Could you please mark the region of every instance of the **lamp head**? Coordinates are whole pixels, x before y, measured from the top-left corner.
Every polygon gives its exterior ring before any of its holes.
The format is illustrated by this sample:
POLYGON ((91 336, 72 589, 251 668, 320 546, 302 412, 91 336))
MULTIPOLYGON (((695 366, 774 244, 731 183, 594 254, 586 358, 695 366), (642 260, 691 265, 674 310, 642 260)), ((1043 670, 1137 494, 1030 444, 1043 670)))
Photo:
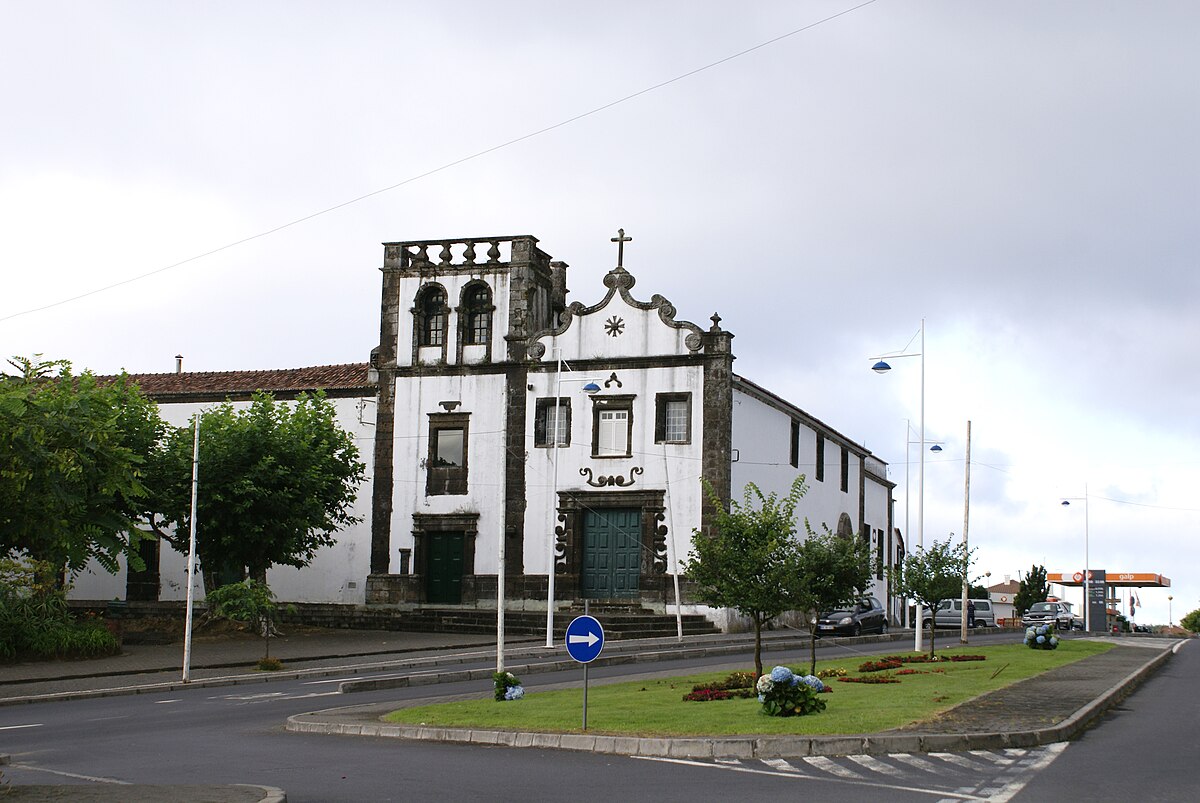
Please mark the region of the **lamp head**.
POLYGON ((938 444, 934 444, 934 445, 930 447, 930 451, 936 453, 943 451, 942 447, 938 444))
POLYGON ((1062 506, 1068 506, 1070 505, 1070 501, 1068 500, 1063 500, 1061 503, 1062 506))
POLYGON ((586 394, 592 395, 600 391, 601 389, 599 385, 593 381, 584 385, 582 389, 586 394))
POLYGON ((886 373, 887 371, 891 370, 891 366, 887 362, 880 360, 872 366, 872 370, 880 374, 886 373))

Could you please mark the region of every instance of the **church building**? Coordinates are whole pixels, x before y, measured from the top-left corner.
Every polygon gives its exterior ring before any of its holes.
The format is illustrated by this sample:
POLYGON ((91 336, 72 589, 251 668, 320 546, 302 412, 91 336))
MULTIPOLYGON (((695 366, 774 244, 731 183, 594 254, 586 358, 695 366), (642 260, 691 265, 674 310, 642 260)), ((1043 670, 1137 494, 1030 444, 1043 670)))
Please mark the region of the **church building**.
MULTIPOLYGON (((591 304, 568 300, 567 266, 542 250, 532 235, 384 243, 379 343, 366 364, 271 372, 135 375, 170 423, 182 424, 204 400, 245 399, 258 386, 286 394, 320 388, 339 400, 341 421, 359 437, 370 480, 358 492, 364 523, 338 534, 338 543, 305 569, 273 568, 267 577, 281 600, 409 607, 495 607, 500 572, 509 606, 546 610, 589 600, 632 603, 663 612, 680 600, 679 563, 687 557, 693 530, 711 530, 715 509, 702 481, 722 498, 740 498, 748 481, 784 496, 799 473, 809 485, 797 513, 812 523, 869 542, 878 566, 872 592, 897 619, 882 570, 904 552, 892 519, 891 488, 884 463, 866 448, 733 370, 733 336, 715 313, 704 326, 684 319, 664 295, 642 296, 624 262, 625 234, 614 238, 617 261, 591 304)), ((79 579, 74 597, 110 599, 133 587, 128 576, 110 581, 96 575, 79 579)), ((161 551, 157 574, 175 576, 184 558, 161 551)), ((186 590, 171 582, 157 585, 158 599, 182 599, 186 590)), ((720 617, 691 601, 683 584, 684 608, 720 617)))

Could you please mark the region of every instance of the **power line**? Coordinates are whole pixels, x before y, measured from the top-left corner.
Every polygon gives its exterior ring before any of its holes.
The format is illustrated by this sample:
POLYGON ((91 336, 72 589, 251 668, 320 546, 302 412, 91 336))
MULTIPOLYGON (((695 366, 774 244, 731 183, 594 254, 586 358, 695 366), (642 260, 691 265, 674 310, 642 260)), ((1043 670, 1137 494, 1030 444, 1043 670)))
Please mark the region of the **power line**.
POLYGON ((63 305, 151 277, 279 232, 316 218, 447 170, 473 160, 569 125, 711 69, 851 13, 876 2, 876 0, 867 0, 859 4, 689 71, 639 90, 553 124, 454 160, 424 172, 265 230, 162 267, 61 300, 1 317, 0 322, 35 313, 63 305))

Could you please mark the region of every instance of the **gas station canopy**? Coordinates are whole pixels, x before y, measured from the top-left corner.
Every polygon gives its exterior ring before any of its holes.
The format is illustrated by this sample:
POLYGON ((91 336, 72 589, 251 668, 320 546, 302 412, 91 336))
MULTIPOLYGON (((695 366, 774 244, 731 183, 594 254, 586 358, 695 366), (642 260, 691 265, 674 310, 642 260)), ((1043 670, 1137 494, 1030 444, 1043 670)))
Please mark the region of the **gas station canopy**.
MULTIPOLYGON (((1156 587, 1165 588, 1171 586, 1170 579, 1160 574, 1150 573, 1108 572, 1103 581, 1107 586, 1144 588, 1149 587, 1156 587)), ((1053 583, 1070 587, 1081 587, 1083 583, 1083 571, 1077 571, 1073 573, 1047 573, 1046 578, 1047 583, 1053 583)))

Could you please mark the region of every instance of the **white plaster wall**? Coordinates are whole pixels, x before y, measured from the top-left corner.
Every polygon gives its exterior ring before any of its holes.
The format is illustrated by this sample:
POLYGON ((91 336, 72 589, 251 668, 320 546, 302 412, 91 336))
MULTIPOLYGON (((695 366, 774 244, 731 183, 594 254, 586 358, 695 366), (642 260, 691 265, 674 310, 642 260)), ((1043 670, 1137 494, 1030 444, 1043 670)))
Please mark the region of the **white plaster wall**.
POLYGON ((747 482, 754 482, 764 494, 777 493, 782 497, 787 494, 796 475, 806 474, 807 491, 797 508, 801 533, 803 519, 807 517, 815 531, 820 531, 822 522, 835 531, 841 513, 846 513, 857 525, 860 460, 852 453, 850 457, 849 492, 842 492, 840 486, 840 445, 826 437, 824 481, 817 481, 815 467, 817 432, 804 422, 800 421, 799 467, 791 466, 791 416, 751 395, 739 391, 735 388, 733 396, 732 447, 737 450, 738 459, 731 467, 731 493, 735 499, 741 499, 747 482))
POLYGON ((503 507, 505 451, 505 376, 498 373, 461 376, 429 376, 397 379, 394 455, 394 489, 389 572, 400 573, 400 549, 414 549, 412 514, 479 513, 478 534, 475 547, 475 574, 496 574, 498 566, 498 538, 503 529, 503 507), (441 401, 462 402, 453 412, 469 414, 467 449, 468 482, 466 494, 426 496, 426 472, 424 465, 429 449, 429 413, 446 413, 441 401))
MULTIPOLYGON (((365 603, 364 581, 369 571, 370 545, 370 513, 374 426, 376 407, 374 397, 368 397, 360 412, 360 398, 332 398, 339 425, 353 435, 360 451, 359 459, 367 464, 366 478, 359 489, 352 511, 362 522, 336 534, 337 542, 332 546, 318 550, 312 562, 306 568, 274 567, 268 571, 268 583, 280 601, 297 602, 314 602, 365 603)), ((111 575, 93 562, 77 578, 70 595, 73 599, 124 599, 127 573, 123 561, 119 575, 111 575)), ((160 600, 186 600, 186 556, 164 542, 160 546, 160 600)), ((171 426, 183 426, 189 423, 194 413, 216 405, 212 403, 159 404, 160 417, 171 426)), ((194 583, 194 598, 203 599, 203 586, 198 571, 194 583)), ((202 452, 199 476, 199 494, 204 494, 204 465, 202 452)), ((249 407, 250 402, 234 402, 234 408, 249 407)), ((198 527, 203 529, 204 521, 198 521, 198 527)))
MULTIPOLYGON (((554 465, 555 449, 533 445, 536 399, 560 396, 571 399, 570 445, 558 448, 558 491, 620 491, 612 487, 600 489, 588 485, 579 469, 590 468, 594 477, 616 475, 630 480, 634 466, 643 470, 627 490, 664 490, 669 574, 675 572, 677 557, 688 555, 692 530, 699 526, 701 497, 700 483, 703 427, 703 369, 700 364, 672 367, 605 370, 596 374, 564 371, 560 394, 556 394, 556 371, 530 374, 529 382, 535 388, 527 393, 527 500, 525 528, 525 570, 531 574, 546 574, 549 568, 555 499, 554 465), (631 457, 594 459, 591 455, 594 398, 602 398, 607 394, 634 395, 631 457), (656 393, 691 393, 691 442, 687 444, 655 443, 656 393), (585 393, 581 386, 592 380, 602 387, 593 397, 585 393), (620 386, 609 377, 615 372, 620 386)), ((550 339, 544 363, 552 366, 550 339)), ((575 356, 564 348, 564 359, 569 363, 575 356)), ((653 323, 664 329, 657 317, 653 323)))

